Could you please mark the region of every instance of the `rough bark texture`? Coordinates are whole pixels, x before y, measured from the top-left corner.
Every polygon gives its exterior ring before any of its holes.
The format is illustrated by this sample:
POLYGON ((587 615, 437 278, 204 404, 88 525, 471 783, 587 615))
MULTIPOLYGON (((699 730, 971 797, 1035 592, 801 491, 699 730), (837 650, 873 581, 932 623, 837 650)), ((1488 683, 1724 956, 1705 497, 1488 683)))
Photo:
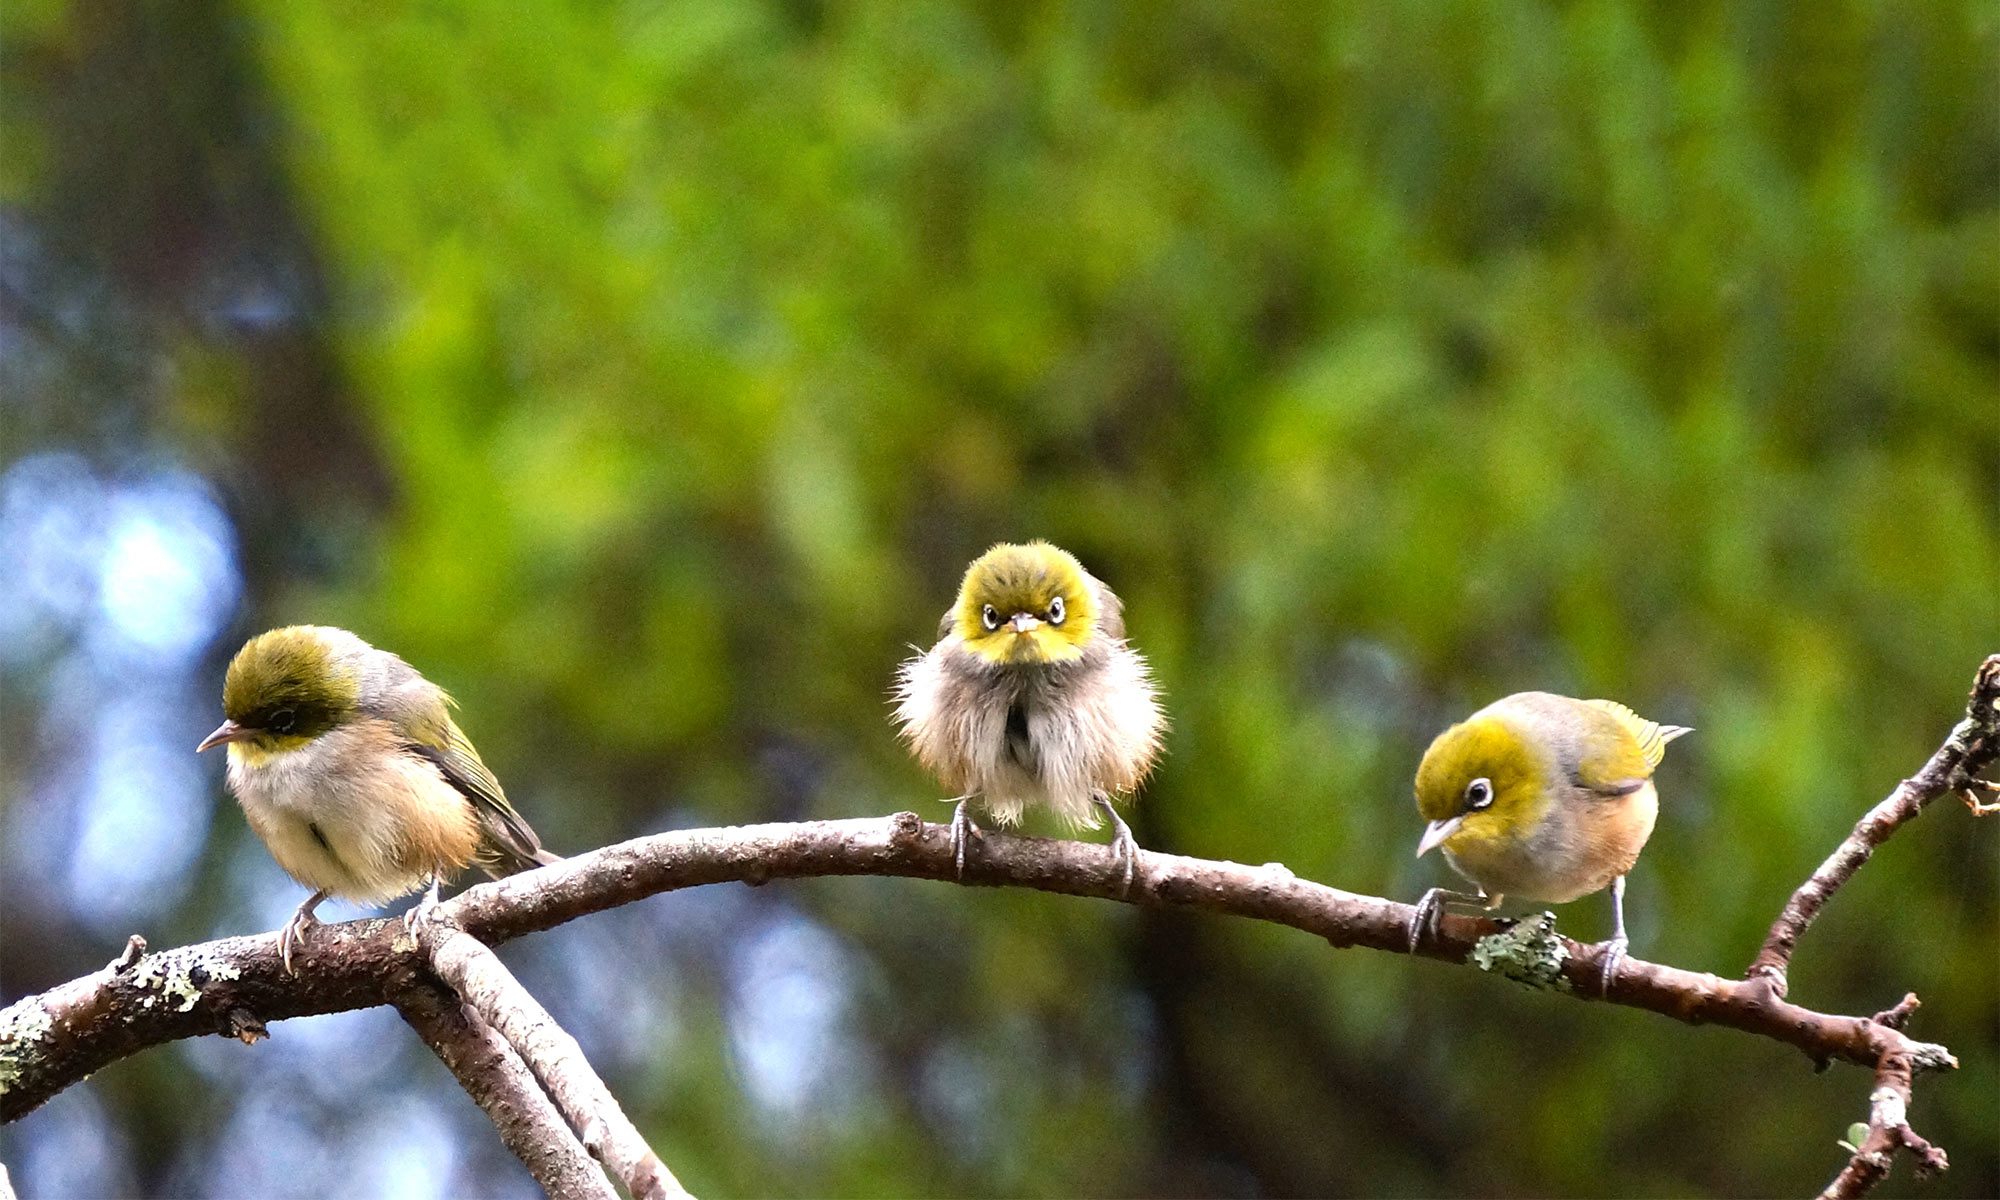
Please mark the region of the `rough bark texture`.
MULTIPOLYGON (((1888 1176, 1896 1150, 1906 1150, 1916 1159, 1918 1177, 1927 1177, 1948 1168, 1947 1154, 1914 1132, 1908 1123, 1907 1112, 1911 1099, 1915 1065, 1898 1052, 1889 1052, 1876 1069, 1877 1088, 1871 1093, 1867 1132, 1848 1163, 1822 1193, 1823 1200, 1845 1200, 1863 1195, 1888 1176)), ((1918 1005, 1913 993, 1892 1009, 1873 1018, 1885 1024, 1900 1024, 1918 1005)))
POLYGON ((589 1152, 617 1178, 633 1200, 684 1200, 689 1195, 644 1139, 586 1059, 575 1039, 565 1032, 483 943, 443 922, 432 922, 422 930, 421 939, 438 976, 448 983, 469 1010, 517 1052, 589 1152))
POLYGON ((493 1029, 465 1014, 457 996, 428 977, 414 978, 393 997, 398 1011, 492 1121, 506 1146, 519 1158, 545 1192, 558 1200, 616 1200, 617 1194, 514 1049, 493 1029))

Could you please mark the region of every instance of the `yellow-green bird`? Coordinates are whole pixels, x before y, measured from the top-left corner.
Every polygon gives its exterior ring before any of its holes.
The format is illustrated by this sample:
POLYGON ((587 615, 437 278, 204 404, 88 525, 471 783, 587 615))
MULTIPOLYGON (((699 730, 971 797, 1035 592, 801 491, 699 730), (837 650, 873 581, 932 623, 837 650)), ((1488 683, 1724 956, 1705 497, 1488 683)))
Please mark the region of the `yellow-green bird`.
POLYGON ((1501 699, 1437 736, 1425 754, 1415 780, 1417 808, 1429 823, 1419 843, 1417 856, 1439 847, 1454 870, 1479 886, 1477 895, 1432 888, 1419 904, 1409 932, 1412 952, 1444 903, 1469 903, 1494 909, 1507 895, 1538 902, 1563 903, 1611 887, 1615 930, 1605 949, 1602 977, 1607 986, 1628 943, 1623 914, 1624 881, 1654 828, 1659 804, 1652 777, 1670 742, 1691 729, 1648 721, 1620 703, 1603 699, 1581 700, 1544 692, 1523 692, 1501 699))
POLYGON ((223 691, 224 722, 200 743, 196 752, 228 746, 227 779, 251 826, 287 873, 313 891, 288 921, 281 936, 281 957, 290 972, 293 949, 317 923, 313 910, 328 896, 377 906, 429 886, 425 900, 405 918, 413 925, 437 900, 439 881, 472 864, 495 878, 556 860, 514 808, 452 716, 450 697, 398 657, 336 627, 301 625, 270 630, 247 641, 229 665, 223 691))
POLYGON ((955 862, 961 877, 972 824, 968 806, 977 803, 1001 825, 1014 825, 1028 807, 1046 808, 1071 827, 1098 827, 1100 812, 1114 827, 1113 851, 1128 889, 1137 863, 1138 845, 1110 798, 1137 788, 1158 756, 1165 722, 1146 662, 1126 641, 1121 601, 1071 554, 1044 541, 994 546, 969 566, 953 606, 943 616, 936 645, 901 665, 895 689, 896 719, 915 756, 958 796, 952 825, 955 862))

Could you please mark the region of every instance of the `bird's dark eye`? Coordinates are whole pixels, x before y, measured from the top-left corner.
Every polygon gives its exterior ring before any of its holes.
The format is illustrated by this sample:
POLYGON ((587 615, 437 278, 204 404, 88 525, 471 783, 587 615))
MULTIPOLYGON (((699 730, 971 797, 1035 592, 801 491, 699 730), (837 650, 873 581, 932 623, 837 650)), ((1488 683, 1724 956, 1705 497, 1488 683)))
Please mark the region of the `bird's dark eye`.
POLYGON ((989 604, 984 607, 982 613, 982 622, 986 630, 991 631, 997 630, 1001 623, 1001 616, 995 607, 989 604))
POLYGON ((1061 596, 1056 596, 1050 600, 1047 609, 1047 619, 1051 625, 1059 625, 1063 623, 1066 613, 1065 602, 1061 596))
POLYGON ((1465 792, 1465 806, 1468 811, 1479 811, 1487 808, 1493 803, 1493 791, 1489 780, 1483 777, 1473 779, 1467 786, 1465 792))
POLYGON ((290 734, 296 726, 296 711, 291 708, 282 708, 272 712, 266 722, 267 728, 272 732, 280 734, 290 734))

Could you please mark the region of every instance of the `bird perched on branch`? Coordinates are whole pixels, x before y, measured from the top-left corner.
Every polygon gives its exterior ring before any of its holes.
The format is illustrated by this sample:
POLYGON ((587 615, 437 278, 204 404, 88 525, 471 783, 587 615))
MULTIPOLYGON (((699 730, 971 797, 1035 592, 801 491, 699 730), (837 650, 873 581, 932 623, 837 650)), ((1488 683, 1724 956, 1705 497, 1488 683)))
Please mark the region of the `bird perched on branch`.
POLYGON ((1497 701, 1436 737, 1424 756, 1414 783, 1419 812, 1429 823, 1418 845, 1418 857, 1440 846, 1452 868, 1480 887, 1475 895, 1432 888, 1420 902, 1409 933, 1412 953, 1445 903, 1477 904, 1491 910, 1509 895, 1537 902, 1562 903, 1611 887, 1615 927, 1604 956, 1602 978, 1606 987, 1628 943, 1623 914, 1624 881, 1654 828, 1659 803, 1652 778, 1669 742, 1691 730, 1645 720, 1624 705, 1604 699, 1580 700, 1543 692, 1524 692, 1497 701))
POLYGON ((288 921, 281 936, 281 957, 290 972, 293 949, 317 923, 313 910, 328 896, 376 906, 429 886, 424 900, 405 918, 412 928, 437 901, 440 879, 473 864, 495 878, 560 859, 544 849, 451 716, 451 698, 396 655, 380 650, 341 628, 304 625, 275 629, 254 637, 239 650, 227 670, 223 698, 225 720, 196 749, 228 746, 228 780, 252 827, 287 873, 313 891, 288 921))
POLYGON ((1046 808, 1072 828, 1097 828, 1100 813, 1114 826, 1113 851, 1127 888, 1133 877, 1139 847, 1110 798, 1138 787, 1159 753, 1164 720, 1144 658, 1126 643, 1121 601, 1067 552, 1046 542, 996 545, 969 566, 954 604, 940 622, 940 639, 930 650, 902 664, 895 689, 896 719, 915 756, 958 796, 952 824, 955 863, 962 877, 972 821, 968 806, 976 803, 1002 826, 1015 824, 1028 807, 1046 808))

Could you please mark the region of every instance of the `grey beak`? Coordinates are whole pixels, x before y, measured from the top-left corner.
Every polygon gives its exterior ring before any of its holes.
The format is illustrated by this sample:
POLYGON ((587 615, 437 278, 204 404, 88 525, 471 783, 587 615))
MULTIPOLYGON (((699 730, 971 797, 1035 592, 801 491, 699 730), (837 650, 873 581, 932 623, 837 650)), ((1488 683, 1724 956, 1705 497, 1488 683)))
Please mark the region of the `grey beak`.
POLYGON ((1447 819, 1430 822, 1418 845, 1416 856, 1420 858, 1458 831, 1464 817, 1458 816, 1447 819))
POLYGON ((204 752, 216 746, 243 739, 247 734, 246 730, 233 721, 226 720, 196 746, 196 753, 204 752))
POLYGON ((1010 621, 1012 629, 1017 633, 1027 633, 1039 627, 1041 623, 1040 619, 1029 613, 1022 612, 1013 614, 1010 621))

